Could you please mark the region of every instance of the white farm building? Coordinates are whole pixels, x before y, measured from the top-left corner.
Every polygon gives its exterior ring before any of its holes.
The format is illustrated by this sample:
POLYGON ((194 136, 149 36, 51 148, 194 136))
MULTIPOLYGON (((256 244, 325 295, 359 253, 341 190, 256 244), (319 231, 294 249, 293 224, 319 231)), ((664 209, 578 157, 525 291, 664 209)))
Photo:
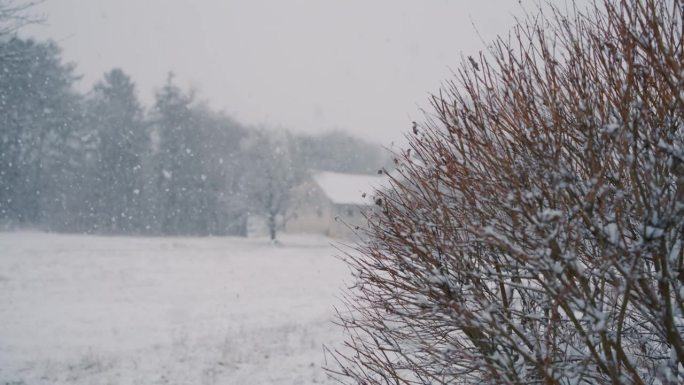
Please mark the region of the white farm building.
POLYGON ((336 238, 347 238, 353 236, 353 227, 365 225, 365 219, 361 213, 363 208, 373 203, 374 192, 388 183, 385 176, 350 174, 323 171, 315 172, 301 185, 294 190, 291 215, 287 222, 284 230, 289 233, 317 233, 336 238))

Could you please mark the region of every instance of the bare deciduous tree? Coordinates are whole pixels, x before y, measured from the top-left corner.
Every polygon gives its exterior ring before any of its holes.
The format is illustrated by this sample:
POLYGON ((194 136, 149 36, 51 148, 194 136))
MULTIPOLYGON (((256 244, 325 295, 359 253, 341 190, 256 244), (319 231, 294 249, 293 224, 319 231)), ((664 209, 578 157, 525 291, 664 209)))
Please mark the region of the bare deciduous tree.
POLYGON ((245 194, 258 214, 263 217, 271 240, 276 241, 278 231, 284 227, 291 209, 291 191, 300 181, 304 170, 298 169, 293 158, 293 142, 290 134, 285 131, 259 129, 242 144, 249 160, 244 184, 245 194))
POLYGON ((680 0, 605 0, 569 15, 556 8, 534 14, 514 28, 509 38, 496 41, 487 53, 464 61, 452 82, 433 99, 434 112, 411 134, 409 148, 400 158, 400 172, 389 191, 379 193, 376 209, 369 213, 368 241, 347 257, 357 277, 339 319, 348 332, 346 347, 334 352, 338 365, 329 370, 344 383, 377 384, 684 384, 684 83, 684 2, 680 0))
POLYGON ((0 0, 0 37, 13 33, 22 26, 40 21, 41 19, 30 13, 29 9, 42 2, 42 0, 20 2, 13 0, 0 0))

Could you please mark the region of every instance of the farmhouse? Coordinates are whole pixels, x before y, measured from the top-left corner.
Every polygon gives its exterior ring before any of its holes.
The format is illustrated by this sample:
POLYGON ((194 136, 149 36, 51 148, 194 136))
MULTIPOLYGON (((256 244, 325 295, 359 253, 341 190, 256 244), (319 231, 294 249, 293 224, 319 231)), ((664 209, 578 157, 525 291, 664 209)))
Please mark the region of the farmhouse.
POLYGON ((363 208, 373 203, 373 196, 375 191, 387 183, 385 176, 348 174, 324 171, 312 172, 310 177, 301 185, 296 188, 293 195, 292 212, 286 224, 285 229, 287 233, 317 233, 336 238, 348 238, 354 236, 353 227, 365 225, 365 219, 361 213, 363 208))

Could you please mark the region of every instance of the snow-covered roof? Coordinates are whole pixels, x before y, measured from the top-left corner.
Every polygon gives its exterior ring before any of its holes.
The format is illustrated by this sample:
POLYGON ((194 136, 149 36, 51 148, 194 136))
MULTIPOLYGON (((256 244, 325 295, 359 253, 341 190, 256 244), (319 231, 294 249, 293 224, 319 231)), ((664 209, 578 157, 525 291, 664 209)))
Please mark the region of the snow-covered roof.
POLYGON ((372 196, 375 190, 379 189, 387 185, 387 180, 385 176, 349 174, 323 171, 313 173, 313 178, 316 183, 330 200, 336 204, 347 204, 364 205, 372 203, 372 196))

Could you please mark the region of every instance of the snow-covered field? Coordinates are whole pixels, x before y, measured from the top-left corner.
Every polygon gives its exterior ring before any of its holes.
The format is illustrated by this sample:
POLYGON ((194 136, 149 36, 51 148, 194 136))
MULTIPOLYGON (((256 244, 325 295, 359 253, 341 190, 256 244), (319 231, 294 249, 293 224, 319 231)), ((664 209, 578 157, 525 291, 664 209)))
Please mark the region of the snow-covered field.
POLYGON ((24 385, 35 384, 312 384, 331 383, 322 368, 325 358, 323 346, 341 341, 341 331, 331 323, 334 305, 347 277, 347 268, 333 256, 339 254, 328 239, 312 237, 285 237, 281 245, 273 245, 263 239, 211 238, 140 238, 79 236, 21 232, 0 234, 0 384, 24 385))

